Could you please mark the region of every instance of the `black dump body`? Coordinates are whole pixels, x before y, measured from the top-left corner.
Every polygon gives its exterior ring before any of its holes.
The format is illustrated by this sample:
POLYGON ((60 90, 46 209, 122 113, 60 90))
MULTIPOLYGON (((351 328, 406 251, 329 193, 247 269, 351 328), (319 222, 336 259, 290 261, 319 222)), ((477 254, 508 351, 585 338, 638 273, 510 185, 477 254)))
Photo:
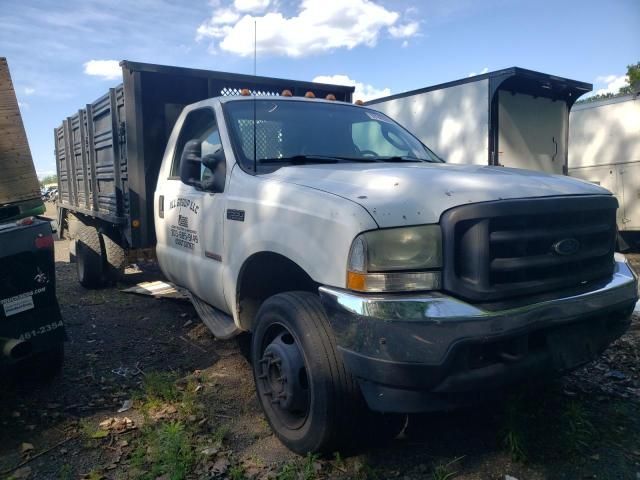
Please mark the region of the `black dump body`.
POLYGON ((89 216, 116 226, 122 235, 123 243, 130 248, 146 248, 156 245, 153 221, 153 197, 159 169, 167 142, 175 122, 185 106, 211 97, 237 95, 245 88, 259 95, 278 95, 286 88, 296 96, 302 96, 310 90, 320 99, 331 93, 340 101, 351 102, 354 88, 350 87, 193 69, 155 65, 123 61, 121 65, 123 73, 123 83, 73 115, 63 120, 62 125, 54 130, 56 159, 59 187, 59 208, 89 216))
POLYGON ((48 220, 34 218, 30 225, 19 225, 13 222, 0 224, 0 367, 4 367, 35 354, 50 351, 65 340, 65 331, 56 296, 53 241, 51 226, 48 220), (21 346, 11 349, 16 342, 21 342, 21 346), (10 350, 15 356, 9 355, 10 350))

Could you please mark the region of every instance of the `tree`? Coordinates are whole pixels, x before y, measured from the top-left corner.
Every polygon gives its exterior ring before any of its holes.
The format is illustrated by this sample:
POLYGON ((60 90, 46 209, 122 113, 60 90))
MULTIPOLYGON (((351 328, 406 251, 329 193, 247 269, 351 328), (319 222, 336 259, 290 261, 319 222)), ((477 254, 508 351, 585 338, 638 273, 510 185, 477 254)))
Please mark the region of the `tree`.
POLYGON ((52 184, 57 184, 58 182, 57 176, 56 174, 53 174, 45 176, 40 180, 40 185, 42 186, 52 184))
POLYGON ((624 87, 620 89, 619 93, 622 94, 638 93, 640 90, 640 61, 639 63, 628 65, 627 68, 627 82, 629 85, 624 87))
POLYGON ((581 103, 594 101, 604 99, 617 97, 617 96, 640 92, 640 62, 633 64, 627 65, 627 72, 626 77, 627 85, 619 89, 618 93, 607 92, 609 93, 594 95, 578 101, 577 103, 581 103))

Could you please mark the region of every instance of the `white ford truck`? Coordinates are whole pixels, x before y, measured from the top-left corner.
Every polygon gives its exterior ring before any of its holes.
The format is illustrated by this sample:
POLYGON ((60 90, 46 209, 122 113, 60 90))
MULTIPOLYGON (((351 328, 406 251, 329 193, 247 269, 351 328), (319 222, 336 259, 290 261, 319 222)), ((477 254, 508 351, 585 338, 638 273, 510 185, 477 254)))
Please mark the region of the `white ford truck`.
MULTIPOLYGON (((360 438, 394 436, 404 425, 404 414, 457 407, 512 384, 560 374, 590 361, 626 330, 637 298, 637 278, 622 255, 615 253, 617 202, 606 189, 576 179, 502 167, 447 165, 405 129, 378 111, 344 102, 283 96, 251 97, 215 97, 186 106, 178 116, 159 168, 153 201, 157 259, 166 277, 190 291, 197 311, 216 336, 226 338, 250 331, 252 365, 259 401, 272 428, 285 445, 297 452, 325 452, 351 446, 360 438)), ((82 224, 100 233, 104 228, 76 210, 82 224)), ((87 251, 80 237, 77 252, 87 251)))

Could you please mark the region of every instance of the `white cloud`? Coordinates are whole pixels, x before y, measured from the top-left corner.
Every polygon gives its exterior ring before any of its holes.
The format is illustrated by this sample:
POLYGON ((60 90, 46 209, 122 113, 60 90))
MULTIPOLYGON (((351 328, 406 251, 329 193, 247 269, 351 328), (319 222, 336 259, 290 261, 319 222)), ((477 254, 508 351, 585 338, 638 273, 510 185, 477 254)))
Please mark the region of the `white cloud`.
POLYGON ((401 25, 394 25, 389 28, 389 33, 395 38, 402 38, 411 37, 418 33, 419 27, 419 23, 414 21, 401 25))
POLYGON ((609 75, 605 76, 600 76, 595 79, 596 83, 602 84, 606 84, 606 88, 601 88, 595 91, 592 95, 606 94, 610 93, 617 94, 620 89, 628 85, 627 79, 627 75, 622 75, 618 76, 614 75, 609 75))
POLYGON ((35 93, 35 89, 31 87, 25 87, 24 90, 24 94, 28 96, 33 94, 35 93))
POLYGON ((218 9, 214 10, 212 17, 198 27, 196 39, 200 40, 208 38, 218 42, 214 51, 218 49, 242 56, 249 56, 253 54, 254 46, 254 22, 257 22, 257 53, 262 53, 295 57, 328 51, 338 48, 352 49, 361 45, 374 46, 385 29, 395 38, 406 38, 417 34, 419 29, 418 21, 398 25, 400 14, 370 0, 302 0, 297 14, 289 17, 276 10, 278 3, 265 0, 235 0, 234 8, 218 9), (249 15, 247 11, 255 12, 261 8, 271 7, 264 15, 249 15), (255 7, 249 11, 249 4, 255 7))
POLYGON ((346 75, 337 74, 335 75, 323 75, 317 76, 312 80, 313 82, 335 84, 342 85, 355 86, 355 90, 353 96, 353 100, 359 100, 366 101, 390 95, 391 91, 389 87, 385 88, 379 89, 369 84, 365 84, 352 79, 346 75))
POLYGON ((122 71, 117 60, 90 60, 84 64, 84 73, 88 75, 101 77, 105 80, 112 80, 121 78, 122 74, 122 71))
POLYGON ((488 67, 484 67, 479 73, 474 72, 470 72, 468 75, 468 77, 472 77, 477 75, 481 75, 487 73, 488 71, 488 67))
POLYGON ((254 13, 259 13, 264 11, 270 4, 270 0, 235 0, 234 5, 236 9, 241 12, 254 13))

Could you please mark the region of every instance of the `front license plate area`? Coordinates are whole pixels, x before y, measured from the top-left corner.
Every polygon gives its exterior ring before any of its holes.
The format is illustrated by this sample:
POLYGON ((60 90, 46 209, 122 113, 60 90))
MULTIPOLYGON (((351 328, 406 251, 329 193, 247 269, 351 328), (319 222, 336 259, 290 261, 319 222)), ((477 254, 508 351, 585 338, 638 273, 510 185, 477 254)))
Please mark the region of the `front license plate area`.
POLYGON ((590 325, 573 325, 557 329, 547 335, 547 341, 553 361, 554 367, 559 370, 567 370, 575 368, 591 360, 597 355, 599 348, 599 340, 604 333, 599 323, 595 323, 590 325))

